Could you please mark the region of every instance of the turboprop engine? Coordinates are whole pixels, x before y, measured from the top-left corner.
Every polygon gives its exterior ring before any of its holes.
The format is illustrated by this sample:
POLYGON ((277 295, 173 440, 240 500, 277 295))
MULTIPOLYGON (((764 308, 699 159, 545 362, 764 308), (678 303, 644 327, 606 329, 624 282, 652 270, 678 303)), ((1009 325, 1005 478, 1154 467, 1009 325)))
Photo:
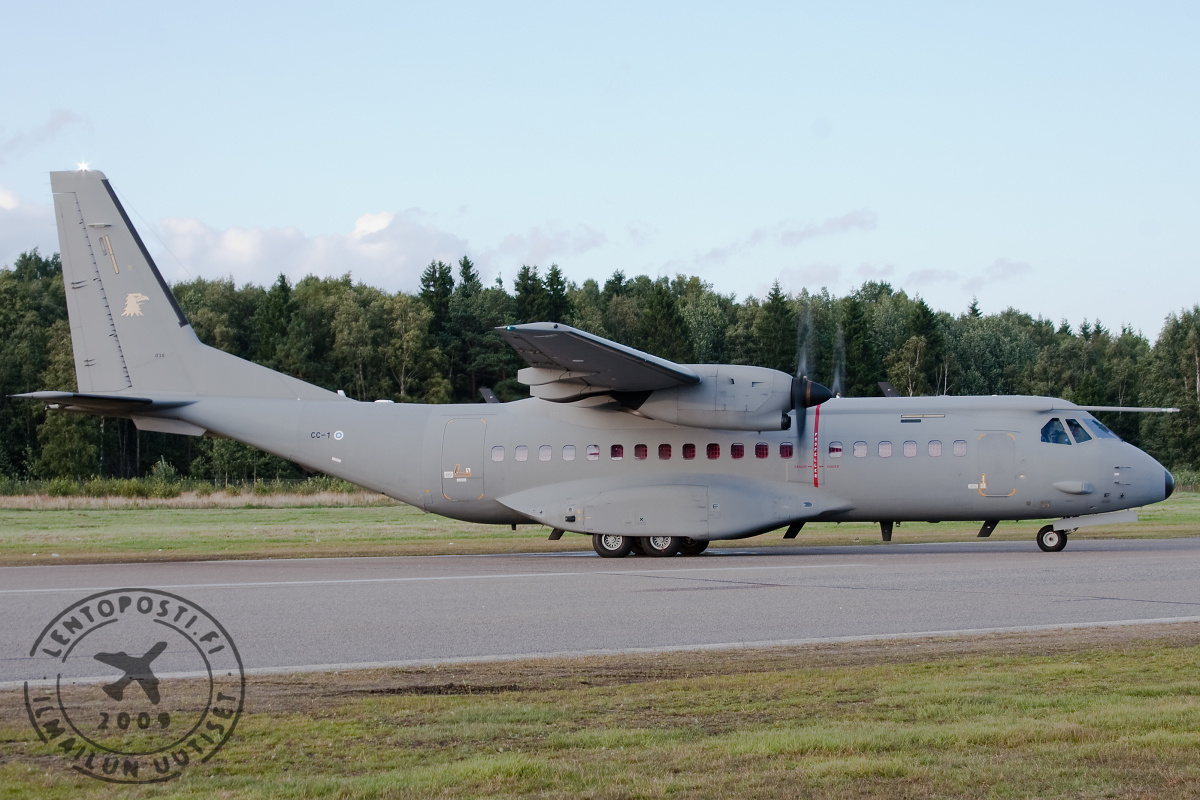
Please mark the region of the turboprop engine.
POLYGON ((814 406, 830 398, 831 394, 828 389, 807 379, 764 367, 736 365, 688 365, 702 379, 698 384, 655 390, 635 410, 648 418, 679 425, 734 430, 787 430, 791 423, 789 411, 814 406))

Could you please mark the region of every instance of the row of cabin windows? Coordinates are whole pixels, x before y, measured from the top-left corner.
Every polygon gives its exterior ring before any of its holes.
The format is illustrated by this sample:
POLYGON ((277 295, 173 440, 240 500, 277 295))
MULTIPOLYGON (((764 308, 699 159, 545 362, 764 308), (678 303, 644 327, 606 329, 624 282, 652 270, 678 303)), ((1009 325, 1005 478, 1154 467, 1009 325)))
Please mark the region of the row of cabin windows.
MULTIPOLYGON (((903 441, 901 451, 906 458, 914 458, 918 452, 917 441, 903 441)), ((927 443, 927 452, 930 457, 941 457, 943 450, 942 441, 932 440, 927 443)), ((868 453, 868 444, 864 441, 853 442, 852 450, 853 456, 857 458, 865 458, 868 453)), ((889 458, 893 453, 893 444, 889 441, 880 441, 877 446, 878 457, 889 458)), ((830 458, 841 458, 843 454, 843 444, 839 441, 829 442, 828 453, 830 458)), ((965 456, 967 451, 967 442, 963 440, 955 440, 952 445, 953 456, 960 457, 965 456)))
MULTIPOLYGON (((771 446, 765 442, 757 442, 753 448, 754 456, 759 459, 770 458, 771 446)), ((705 457, 711 461, 721 458, 721 444, 710 443, 705 446, 705 457)), ((514 460, 521 462, 528 461, 530 454, 530 447, 518 444, 513 451, 514 460)), ((729 456, 734 459, 743 459, 746 454, 746 446, 742 443, 732 443, 729 448, 729 456)), ((791 459, 794 453, 794 445, 790 442, 783 442, 778 445, 778 458, 791 459)), ((697 444, 687 443, 680 448, 683 460, 694 460, 697 456, 697 444)), ((673 453, 672 444, 658 444, 657 449, 658 460, 671 460, 673 453)), ((649 456, 649 446, 645 444, 634 444, 633 457, 637 460, 647 460, 649 456)), ((624 445, 614 443, 610 446, 609 459, 615 461, 624 460, 624 445)), ((591 461, 599 461, 601 450, 599 445, 591 444, 585 447, 585 457, 591 461)), ((537 455, 539 461, 551 461, 554 452, 550 445, 540 445, 537 455)), ((576 445, 563 445, 562 450, 562 461, 576 460, 576 445)), ((492 448, 491 457, 492 462, 502 462, 505 458, 505 446, 497 445, 492 448)))

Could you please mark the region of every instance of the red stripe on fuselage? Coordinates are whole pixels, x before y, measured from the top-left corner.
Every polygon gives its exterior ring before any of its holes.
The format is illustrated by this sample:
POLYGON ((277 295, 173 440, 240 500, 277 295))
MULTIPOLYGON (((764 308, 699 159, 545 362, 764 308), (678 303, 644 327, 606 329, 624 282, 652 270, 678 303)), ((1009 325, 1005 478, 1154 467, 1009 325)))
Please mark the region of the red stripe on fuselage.
POLYGON ((818 448, 819 426, 820 407, 819 405, 815 407, 813 446, 813 478, 814 488, 818 488, 818 448))

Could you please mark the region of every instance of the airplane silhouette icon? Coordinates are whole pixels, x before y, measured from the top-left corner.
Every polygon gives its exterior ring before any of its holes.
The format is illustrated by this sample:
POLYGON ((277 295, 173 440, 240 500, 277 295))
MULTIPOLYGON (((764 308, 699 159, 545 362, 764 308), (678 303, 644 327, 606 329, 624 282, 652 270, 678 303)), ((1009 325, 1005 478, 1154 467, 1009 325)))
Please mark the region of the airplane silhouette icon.
POLYGON ((115 700, 121 701, 125 689, 131 682, 137 681, 152 704, 158 705, 160 698, 158 687, 159 681, 150 668, 150 663, 166 649, 167 645, 166 641, 159 641, 141 657, 133 657, 124 652, 112 653, 98 653, 93 656, 95 660, 124 671, 124 676, 113 683, 103 686, 103 691, 115 700))

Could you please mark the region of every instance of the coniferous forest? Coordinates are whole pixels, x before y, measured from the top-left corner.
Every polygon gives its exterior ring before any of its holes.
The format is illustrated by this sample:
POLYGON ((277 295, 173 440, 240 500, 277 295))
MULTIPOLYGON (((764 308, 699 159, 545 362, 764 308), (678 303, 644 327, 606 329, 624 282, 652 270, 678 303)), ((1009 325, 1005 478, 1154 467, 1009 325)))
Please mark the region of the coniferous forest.
MULTIPOLYGON (((655 278, 614 273, 604 281, 567 282, 559 268, 521 267, 512 286, 482 284, 474 265, 465 256, 454 266, 435 261, 424 270, 418 294, 390 293, 343 278, 307 277, 293 285, 282 276, 270 287, 197 279, 171 287, 198 336, 205 343, 356 399, 430 403, 481 402, 480 388, 491 387, 503 402, 528 396, 515 374, 525 364, 493 330, 497 325, 556 320, 678 362, 752 364, 805 374, 850 396, 879 396, 878 381, 887 380, 902 394, 1037 394, 1063 398, 1082 405, 1179 406, 1179 414, 1101 414, 1111 428, 1173 469, 1200 468, 1200 304, 1167 315, 1154 346, 1140 332, 1107 329, 1098 321, 1052 321, 1010 309, 998 314, 982 315, 976 303, 957 313, 936 310, 886 283, 868 282, 849 295, 834 298, 827 291, 787 294, 776 284, 764 298, 724 296, 696 277, 655 278)), ((190 477, 232 480, 300 477, 300 468, 235 442, 137 431, 130 421, 45 412, 40 403, 0 398, 0 478, 140 477, 162 463, 190 477)), ((0 271, 0 395, 48 389, 75 390, 76 384, 59 259, 33 250, 0 271)))

